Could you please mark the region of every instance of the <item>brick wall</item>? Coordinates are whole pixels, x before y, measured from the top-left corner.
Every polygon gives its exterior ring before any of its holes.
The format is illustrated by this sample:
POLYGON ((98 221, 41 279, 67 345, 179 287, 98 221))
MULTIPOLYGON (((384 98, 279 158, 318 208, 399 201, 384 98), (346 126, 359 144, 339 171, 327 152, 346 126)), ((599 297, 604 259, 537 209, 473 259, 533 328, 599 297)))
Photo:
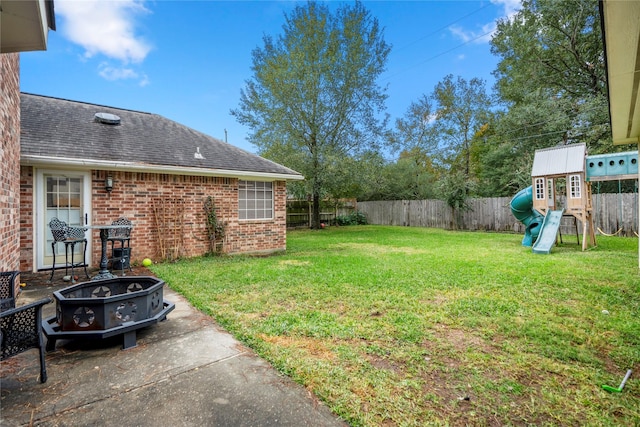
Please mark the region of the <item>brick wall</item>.
POLYGON ((18 270, 20 266, 20 227, 19 222, 20 206, 20 142, 19 138, 20 132, 19 63, 19 54, 0 54, 0 138, 1 142, 0 159, 0 271, 7 271, 18 270))
POLYGON ((35 229, 33 229, 34 213, 34 208, 33 204, 34 198, 34 187, 33 183, 34 177, 33 168, 22 166, 20 169, 20 271, 32 271, 33 267, 33 258, 34 254, 33 249, 35 229))
MULTIPOLYGON (((161 259, 161 248, 158 224, 171 223, 162 233, 165 238, 170 237, 173 230, 183 230, 181 242, 175 244, 171 238, 166 239, 165 248, 178 247, 180 257, 202 256, 210 250, 206 232, 206 219, 203 202, 208 196, 212 197, 216 207, 218 220, 224 223, 226 228, 222 251, 229 254, 246 253, 265 253, 286 250, 286 185, 284 181, 274 183, 275 219, 267 221, 238 221, 238 179, 114 171, 95 171, 91 172, 92 180, 92 224, 108 224, 122 216, 129 218, 135 224, 131 236, 132 262, 138 262, 147 257, 157 260, 161 259), (172 223, 168 214, 164 220, 157 218, 160 206, 167 206, 177 198, 184 209, 183 220, 172 223), (104 188, 105 180, 110 174, 115 184, 110 194, 104 188)), ((23 250, 20 263, 25 270, 33 268, 33 180, 34 174, 31 167, 22 167, 22 220, 21 225, 23 250)), ((98 230, 90 230, 86 237, 91 236, 93 245, 92 265, 98 267, 100 260, 101 248, 98 230)))

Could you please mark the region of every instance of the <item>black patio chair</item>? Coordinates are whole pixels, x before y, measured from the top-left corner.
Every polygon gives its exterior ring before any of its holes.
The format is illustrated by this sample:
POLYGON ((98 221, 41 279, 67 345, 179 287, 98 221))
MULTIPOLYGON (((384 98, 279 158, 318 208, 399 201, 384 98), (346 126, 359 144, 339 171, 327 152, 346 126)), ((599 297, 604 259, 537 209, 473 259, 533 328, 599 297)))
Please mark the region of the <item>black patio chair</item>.
MULTIPOLYGON (((46 298, 23 306, 15 307, 15 298, 12 302, 14 307, 4 309, 4 304, 0 311, 0 360, 4 360, 8 358, 33 348, 39 349, 40 365, 40 379, 41 383, 46 382, 47 378, 45 359, 45 352, 44 341, 42 335, 42 306, 52 302, 52 298, 46 298)), ((0 295, 14 294, 9 288, 14 288, 14 280, 1 280, 0 283, 0 295)), ((9 272, 13 279, 16 277, 18 272, 9 272)))
POLYGON ((15 280, 19 273, 18 271, 11 271, 7 272, 0 272, 0 311, 8 309, 15 308, 15 280))
POLYGON ((123 276, 125 275, 124 270, 127 266, 130 272, 132 269, 130 261, 131 254, 130 239, 131 237, 132 223, 129 219, 122 217, 112 222, 112 225, 122 227, 113 228, 109 229, 107 241, 111 243, 111 257, 110 259, 113 270, 118 263, 119 265, 123 276), (114 246, 115 242, 120 242, 120 247, 114 246))
POLYGON ((57 243, 63 243, 65 247, 65 276, 68 276, 68 268, 71 267, 71 282, 75 283, 75 275, 74 268, 82 265, 87 279, 91 278, 87 271, 86 255, 87 241, 84 228, 74 227, 70 227, 63 221, 61 221, 57 218, 53 218, 49 224, 53 237, 52 247, 53 257, 53 264, 50 279, 52 282, 56 267, 56 247, 57 243), (82 263, 76 263, 74 259, 75 248, 76 244, 83 244, 83 256, 82 263), (69 248, 71 251, 71 263, 69 263, 69 248))

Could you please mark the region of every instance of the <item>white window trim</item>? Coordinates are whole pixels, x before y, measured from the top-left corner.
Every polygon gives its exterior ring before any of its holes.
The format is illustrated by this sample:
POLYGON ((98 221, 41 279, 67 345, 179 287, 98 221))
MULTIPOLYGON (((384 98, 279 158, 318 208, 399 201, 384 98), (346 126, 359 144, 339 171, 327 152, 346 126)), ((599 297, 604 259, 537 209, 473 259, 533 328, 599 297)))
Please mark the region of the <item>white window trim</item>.
POLYGON ((580 175, 571 175, 570 178, 570 198, 575 199, 580 199, 582 198, 581 179, 580 175))
POLYGON ((545 192, 545 179, 543 178, 536 178, 535 181, 535 189, 534 187, 535 195, 535 199, 538 200, 544 200, 546 199, 545 192))
MULTIPOLYGON (((92 179, 91 172, 81 171, 73 171, 57 169, 36 169, 34 175, 33 205, 35 209, 33 217, 33 234, 35 237, 33 244, 33 264, 36 270, 52 267, 44 264, 44 244, 46 232, 43 217, 45 215, 44 196, 44 176, 57 174, 66 175, 73 177, 82 177, 84 183, 83 188, 83 192, 85 199, 83 202, 84 211, 83 215, 91 225, 92 210, 91 212, 92 200, 92 179)), ((92 242, 92 238, 87 238, 87 261, 89 265, 91 264, 92 242)))

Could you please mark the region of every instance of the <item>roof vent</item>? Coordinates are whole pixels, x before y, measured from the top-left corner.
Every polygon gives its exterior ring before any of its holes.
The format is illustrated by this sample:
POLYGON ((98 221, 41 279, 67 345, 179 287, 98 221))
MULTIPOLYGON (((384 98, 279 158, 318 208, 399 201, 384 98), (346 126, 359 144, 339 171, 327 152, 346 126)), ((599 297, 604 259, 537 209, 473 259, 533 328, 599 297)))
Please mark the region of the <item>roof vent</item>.
POLYGON ((200 147, 197 147, 197 151, 194 154, 194 158, 199 159, 204 159, 204 156, 200 153, 199 148, 200 147))
POLYGON ((100 113, 96 113, 94 117, 96 122, 104 124, 115 125, 119 125, 121 120, 119 116, 113 114, 102 112, 98 112, 100 113))

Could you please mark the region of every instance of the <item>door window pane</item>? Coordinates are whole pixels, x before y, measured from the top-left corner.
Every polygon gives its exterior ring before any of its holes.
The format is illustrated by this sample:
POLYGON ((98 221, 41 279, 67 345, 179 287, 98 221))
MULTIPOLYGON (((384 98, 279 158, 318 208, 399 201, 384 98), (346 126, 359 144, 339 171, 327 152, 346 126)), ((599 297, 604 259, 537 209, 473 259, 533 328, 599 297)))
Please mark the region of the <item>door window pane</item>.
MULTIPOLYGON (((57 218, 71 226, 84 226, 82 200, 83 178, 51 175, 44 175, 45 185, 45 222, 44 226, 46 239, 44 248, 45 262, 48 263, 48 259, 52 254, 52 247, 53 237, 48 225, 53 218, 57 218)), ((82 245, 76 245, 75 249, 75 253, 79 255, 82 245)), ((56 248, 57 254, 61 249, 64 253, 64 247, 59 243, 56 248)))

